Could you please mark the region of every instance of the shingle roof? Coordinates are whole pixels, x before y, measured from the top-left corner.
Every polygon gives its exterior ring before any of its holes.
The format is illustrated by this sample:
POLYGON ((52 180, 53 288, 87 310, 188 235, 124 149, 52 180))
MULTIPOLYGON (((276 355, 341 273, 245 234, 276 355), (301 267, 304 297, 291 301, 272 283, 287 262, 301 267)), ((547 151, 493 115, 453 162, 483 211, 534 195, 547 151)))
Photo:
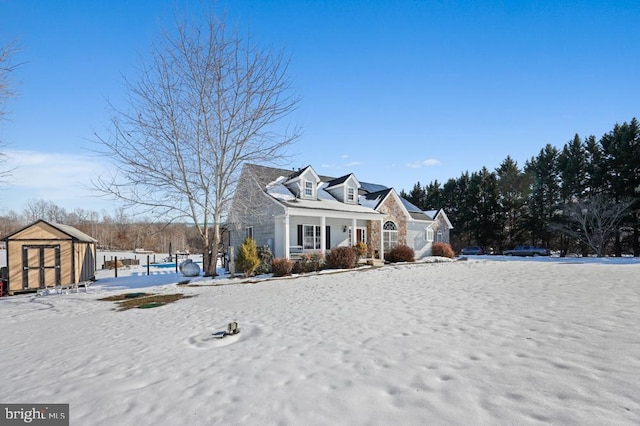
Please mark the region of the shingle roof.
POLYGON ((365 191, 369 193, 374 193, 389 189, 387 186, 365 182, 360 182, 361 186, 361 188, 360 189, 365 191))
MULTIPOLYGON (((279 177, 284 177, 288 180, 300 175, 307 167, 297 170, 297 171, 258 165, 254 164, 246 164, 245 166, 262 188, 264 188, 270 183, 276 181, 279 177)), ((335 178, 319 175, 321 181, 326 182, 335 178)))
POLYGON ((378 206, 390 192, 392 188, 387 188, 380 191, 364 194, 359 197, 362 203, 370 206, 371 208, 376 209, 378 206))
POLYGON ((71 226, 57 223, 47 222, 52 226, 60 230, 75 239, 79 241, 86 242, 97 242, 97 240, 84 233, 77 229, 71 226))
POLYGON ((330 187, 342 184, 343 183, 351 176, 351 174, 347 174, 347 175, 334 179, 333 179, 328 182, 327 183, 327 187, 330 187))
POLYGON ((57 229, 70 237, 74 240, 85 242, 97 242, 97 240, 91 237, 77 229, 71 226, 47 221, 42 219, 39 219, 31 224, 1 239, 6 241, 15 235, 33 226, 38 223, 44 223, 52 227, 57 229))
MULTIPOLYGON (((261 187, 266 189, 268 188, 267 192, 275 198, 284 203, 290 205, 292 201, 296 199, 295 195, 282 183, 300 175, 308 166, 295 171, 251 164, 247 164, 254 177, 261 187)), ((359 196, 360 206, 365 208, 376 209, 392 189, 384 185, 366 182, 360 182, 360 191, 365 193, 359 196)), ((324 202, 327 208, 326 202, 334 199, 331 195, 324 197, 324 189, 340 184, 347 180, 352 174, 351 173, 340 177, 319 176, 321 181, 325 183, 318 190, 318 198, 324 202)), ((417 220, 431 220, 432 218, 427 215, 416 206, 398 195, 404 206, 412 217, 417 220)), ((295 205, 299 207, 316 208, 321 208, 314 199, 300 205, 300 200, 296 200, 295 205)), ((330 206, 337 209, 340 205, 343 209, 349 204, 341 203, 336 200, 337 206, 330 206)))

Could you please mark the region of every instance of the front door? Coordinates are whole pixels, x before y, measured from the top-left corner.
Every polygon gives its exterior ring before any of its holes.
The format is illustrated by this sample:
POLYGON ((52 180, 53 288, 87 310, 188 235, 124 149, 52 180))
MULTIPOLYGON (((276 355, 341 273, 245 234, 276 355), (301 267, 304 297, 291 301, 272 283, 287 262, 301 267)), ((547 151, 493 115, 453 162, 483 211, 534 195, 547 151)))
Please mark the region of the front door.
POLYGON ((28 245, 23 247, 23 289, 36 288, 44 289, 48 287, 61 285, 60 257, 60 245, 28 245))
POLYGON ((366 232, 367 228, 365 227, 357 227, 356 230, 356 237, 355 242, 353 239, 352 230, 350 227, 348 236, 349 240, 349 246, 352 246, 358 243, 358 242, 367 243, 366 232))

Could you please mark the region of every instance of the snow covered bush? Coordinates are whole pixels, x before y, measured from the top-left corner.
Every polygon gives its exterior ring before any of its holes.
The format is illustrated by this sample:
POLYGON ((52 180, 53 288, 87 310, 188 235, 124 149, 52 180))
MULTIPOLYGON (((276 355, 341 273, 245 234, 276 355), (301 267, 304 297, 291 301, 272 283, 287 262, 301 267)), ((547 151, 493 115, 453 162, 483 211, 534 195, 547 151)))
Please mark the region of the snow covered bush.
POLYGON ((437 256, 441 257, 454 258, 455 254, 449 243, 434 242, 432 246, 432 256, 437 256))
POLYGON ((331 249, 326 256, 325 260, 325 264, 327 268, 332 269, 350 269, 356 267, 356 252, 350 247, 338 247, 331 249))
POLYGON ((273 255, 269 246, 264 246, 257 248, 257 254, 260 262, 255 272, 257 275, 263 274, 267 274, 272 272, 272 267, 273 255))
POLYGON ((415 259, 415 254, 414 250, 410 247, 405 245, 398 245, 391 250, 385 254, 385 260, 392 263, 399 262, 413 262, 415 259))
POLYGON ((291 275, 294 266, 294 262, 288 259, 284 258, 274 258, 272 261, 272 268, 273 276, 276 277, 291 275))
POLYGON ((356 254, 356 265, 360 259, 361 258, 366 256, 368 252, 368 248, 366 244, 364 242, 360 241, 354 245, 353 248, 356 254))
POLYGON ((304 253, 299 260, 294 263, 293 273, 306 273, 313 272, 321 270, 324 264, 324 260, 321 253, 304 253))

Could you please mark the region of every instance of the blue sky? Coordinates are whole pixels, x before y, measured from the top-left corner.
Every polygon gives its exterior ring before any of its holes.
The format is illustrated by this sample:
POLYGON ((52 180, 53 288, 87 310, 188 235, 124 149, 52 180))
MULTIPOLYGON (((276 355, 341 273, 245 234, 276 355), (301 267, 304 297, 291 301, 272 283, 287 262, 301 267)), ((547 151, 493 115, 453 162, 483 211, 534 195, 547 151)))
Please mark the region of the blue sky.
MULTIPOLYGON (((340 176, 353 171, 358 179, 410 190, 414 183, 457 178, 462 172, 496 168, 509 154, 521 165, 548 143, 560 147, 576 134, 601 136, 616 124, 639 116, 640 36, 640 2, 636 1, 247 1, 226 1, 229 24, 251 34, 256 42, 291 54, 290 76, 302 102, 290 121, 301 126, 304 134, 293 150, 292 169, 310 164, 321 174, 340 176)), ((0 191, 0 215, 10 210, 22 211, 28 199, 44 199, 65 208, 113 212, 114 203, 94 198, 84 186, 91 175, 110 168, 108 159, 91 157, 93 133, 105 134, 109 120, 108 101, 118 105, 124 97, 123 77, 136 78, 136 67, 162 29, 171 23, 173 1, 78 1, 0 0, 0 44, 17 38, 21 48, 16 60, 23 63, 13 76, 18 94, 8 105, 10 121, 0 123, 0 135, 16 169, 8 186, 0 191)))

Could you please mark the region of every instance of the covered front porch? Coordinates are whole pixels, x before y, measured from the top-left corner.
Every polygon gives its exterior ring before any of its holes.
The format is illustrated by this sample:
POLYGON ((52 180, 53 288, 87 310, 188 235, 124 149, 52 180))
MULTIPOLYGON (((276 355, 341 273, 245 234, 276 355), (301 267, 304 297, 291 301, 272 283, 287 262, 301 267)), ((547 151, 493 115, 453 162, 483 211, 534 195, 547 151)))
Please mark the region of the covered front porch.
POLYGON ((369 252, 367 257, 384 259, 384 250, 380 231, 383 225, 384 215, 377 213, 362 213, 331 211, 311 211, 307 209, 302 209, 275 218, 275 231, 276 239, 274 248, 276 257, 285 257, 289 259, 295 259, 306 253, 318 253, 324 255, 333 248, 343 246, 350 247, 361 241, 366 244, 369 252))

